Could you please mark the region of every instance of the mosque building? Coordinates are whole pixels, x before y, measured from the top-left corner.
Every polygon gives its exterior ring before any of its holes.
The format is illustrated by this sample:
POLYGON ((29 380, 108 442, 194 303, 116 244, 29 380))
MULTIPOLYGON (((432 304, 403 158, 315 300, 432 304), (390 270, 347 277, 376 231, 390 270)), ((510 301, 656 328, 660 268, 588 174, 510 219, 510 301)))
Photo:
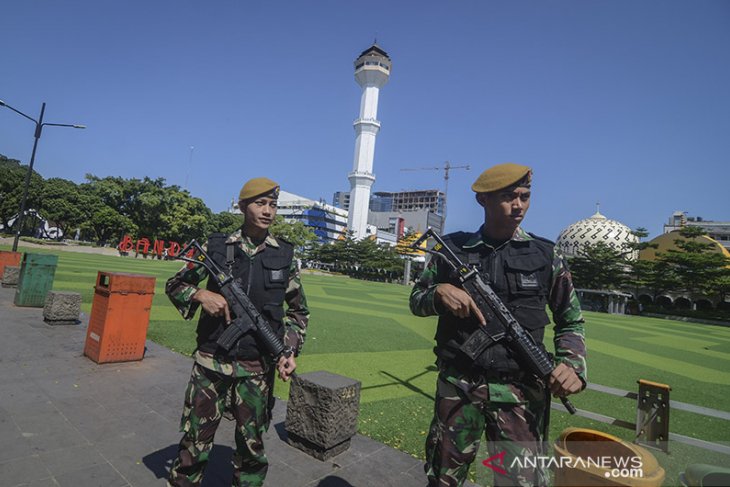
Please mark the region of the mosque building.
MULTIPOLYGON (((643 303, 653 303, 665 308, 704 309, 711 309, 719 307, 730 308, 730 301, 720 301, 717 296, 690 295, 680 292, 664 292, 655 297, 647 290, 642 290, 637 298, 643 303)), ((680 251, 677 241, 688 239, 680 235, 681 224, 668 232, 665 224, 665 232, 651 240, 652 247, 641 250, 638 259, 652 261, 657 260, 657 254, 672 251, 680 251)), ((707 245, 707 251, 721 254, 730 260, 730 252, 724 244, 727 240, 719 241, 709 235, 701 235, 691 240, 707 245)))
MULTIPOLYGON (((705 222, 701 218, 678 220, 685 215, 681 212, 676 212, 664 228, 666 232, 647 242, 653 246, 639 251, 630 251, 630 245, 638 242, 638 238, 634 235, 629 227, 616 220, 609 219, 597 210, 595 214, 570 225, 561 232, 556 242, 556 246, 568 260, 578 256, 581 249, 585 249, 587 245, 602 242, 617 251, 626 253, 626 257, 631 260, 655 260, 658 253, 665 253, 670 250, 680 250, 675 241, 684 238, 679 235, 679 229, 685 225, 701 225, 713 234, 696 237, 696 241, 709 244, 710 251, 722 254, 730 259, 730 252, 725 244, 729 239, 727 229, 730 225, 726 222, 705 222)), ((632 296, 644 304, 655 304, 667 308, 687 308, 710 309, 721 305, 716 297, 698 296, 691 296, 681 292, 663 292, 658 296, 652 296, 651 290, 645 289, 628 290, 631 294, 615 291, 578 289, 579 298, 586 309, 614 313, 623 313, 627 302, 632 296)))
MULTIPOLYGON (((590 217, 572 224, 563 230, 557 239, 556 246, 566 257, 571 258, 579 255, 579 251, 587 245, 599 243, 604 243, 614 250, 621 252, 629 252, 629 244, 638 243, 638 238, 634 235, 629 227, 615 220, 609 219, 600 213, 598 208, 596 213, 590 217)), ((629 259, 634 260, 638 258, 638 254, 634 251, 627 255, 629 259)))
MULTIPOLYGON (((631 251, 629 245, 638 241, 638 237, 634 235, 629 227, 615 220, 609 219, 600 213, 599 207, 595 214, 587 218, 581 220, 570 225, 561 232, 556 242, 556 247, 569 259, 580 256, 580 250, 585 250, 586 246, 603 243, 612 249, 626 254, 628 259, 635 260, 638 256, 636 251, 631 251)), ((631 295, 625 292, 589 289, 576 289, 584 309, 611 313, 624 314, 631 295)))

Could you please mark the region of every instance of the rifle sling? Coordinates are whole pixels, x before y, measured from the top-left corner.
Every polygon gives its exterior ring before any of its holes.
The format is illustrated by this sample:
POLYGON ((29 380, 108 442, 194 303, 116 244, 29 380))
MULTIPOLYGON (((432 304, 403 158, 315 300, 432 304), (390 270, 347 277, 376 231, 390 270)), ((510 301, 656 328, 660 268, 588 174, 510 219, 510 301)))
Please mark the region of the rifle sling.
POLYGON ((232 270, 235 259, 234 250, 235 252, 235 242, 226 242, 226 264, 229 274, 232 274, 232 270))

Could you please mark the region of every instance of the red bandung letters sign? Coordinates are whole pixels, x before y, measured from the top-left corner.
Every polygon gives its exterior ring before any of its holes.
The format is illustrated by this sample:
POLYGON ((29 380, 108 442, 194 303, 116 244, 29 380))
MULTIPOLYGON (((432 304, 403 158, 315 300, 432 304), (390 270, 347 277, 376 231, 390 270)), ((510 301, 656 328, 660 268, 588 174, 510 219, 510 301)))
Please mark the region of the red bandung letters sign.
POLYGON ((181 249, 180 245, 176 242, 172 241, 168 241, 167 247, 165 247, 165 241, 155 239, 151 246, 148 238, 141 238, 134 242, 130 235, 125 235, 118 245, 119 252, 128 253, 134 250, 136 253, 145 255, 150 253, 150 246, 152 254, 161 257, 167 252, 167 256, 175 258, 181 249))

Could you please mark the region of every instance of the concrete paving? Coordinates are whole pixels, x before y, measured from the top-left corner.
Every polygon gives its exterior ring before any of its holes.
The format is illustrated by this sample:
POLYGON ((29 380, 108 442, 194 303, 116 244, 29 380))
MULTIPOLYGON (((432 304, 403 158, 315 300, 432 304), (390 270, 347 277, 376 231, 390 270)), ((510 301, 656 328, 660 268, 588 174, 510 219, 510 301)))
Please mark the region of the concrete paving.
MULTIPOLYGON (((83 355, 87 318, 84 314, 80 325, 51 326, 43 322, 42 308, 22 308, 13 305, 14 288, 0 289, 0 367, 0 486, 131 487, 163 486, 180 437, 178 428, 184 391, 193 361, 148 340, 144 360, 137 362, 97 364, 83 355)), ((284 428, 286 403, 277 401, 271 428, 264 439, 270 464, 266 487, 318 486, 322 487, 381 486, 409 487, 426 485, 422 461, 363 436, 354 436, 350 450, 327 461, 320 461, 288 445, 284 428)), ((219 429, 203 485, 209 487, 230 485, 233 441, 233 423, 224 420, 219 429)))

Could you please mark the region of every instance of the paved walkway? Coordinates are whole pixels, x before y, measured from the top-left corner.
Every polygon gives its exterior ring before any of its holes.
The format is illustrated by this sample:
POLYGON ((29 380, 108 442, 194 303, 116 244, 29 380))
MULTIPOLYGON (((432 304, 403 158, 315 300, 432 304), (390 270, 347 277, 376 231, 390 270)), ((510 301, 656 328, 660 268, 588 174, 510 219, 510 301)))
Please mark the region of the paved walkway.
MULTIPOLYGON (((49 326, 42 319, 42 309, 13 306, 14 289, 0 288, 0 365, 3 371, 0 375, 0 486, 119 487, 163 486, 180 437, 178 426, 183 394, 193 360, 148 341, 144 361, 98 365, 83 355, 87 316, 82 315, 82 325, 49 326)), ((375 486, 420 487, 426 484, 421 461, 363 436, 355 436, 350 450, 327 461, 319 461, 288 445, 284 428, 286 405, 279 400, 274 411, 274 421, 264 440, 271 465, 266 487, 318 486, 322 487, 375 486)), ((204 483, 205 487, 230 486, 233 423, 224 420, 219 429, 204 483)))
MULTIPOLYGON (((33 243, 21 240, 19 244, 20 250, 18 251, 23 252, 25 248, 35 249, 36 248, 40 248, 48 250, 57 250, 84 253, 111 255, 119 256, 119 253, 117 249, 112 247, 98 247, 83 245, 78 245, 72 241, 71 243, 63 243, 54 245, 33 243)), ((11 246, 14 241, 14 237, 0 237, 0 245, 6 245, 11 246)))

